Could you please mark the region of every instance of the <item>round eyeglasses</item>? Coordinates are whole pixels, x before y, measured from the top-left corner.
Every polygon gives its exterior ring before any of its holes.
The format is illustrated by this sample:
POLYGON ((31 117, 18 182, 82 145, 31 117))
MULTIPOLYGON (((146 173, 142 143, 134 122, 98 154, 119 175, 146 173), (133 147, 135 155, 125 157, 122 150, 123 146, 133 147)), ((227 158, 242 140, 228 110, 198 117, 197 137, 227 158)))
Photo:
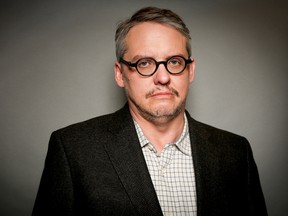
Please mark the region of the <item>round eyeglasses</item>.
POLYGON ((164 64, 165 67, 167 71, 171 74, 178 74, 182 73, 185 69, 187 65, 193 62, 190 58, 186 59, 182 56, 173 56, 168 59, 169 60, 163 61, 159 61, 158 63, 155 59, 148 57, 139 59, 134 63, 129 62, 125 60, 122 57, 120 60, 121 63, 125 64, 130 67, 135 67, 138 73, 143 76, 152 76, 157 70, 160 64, 164 64))

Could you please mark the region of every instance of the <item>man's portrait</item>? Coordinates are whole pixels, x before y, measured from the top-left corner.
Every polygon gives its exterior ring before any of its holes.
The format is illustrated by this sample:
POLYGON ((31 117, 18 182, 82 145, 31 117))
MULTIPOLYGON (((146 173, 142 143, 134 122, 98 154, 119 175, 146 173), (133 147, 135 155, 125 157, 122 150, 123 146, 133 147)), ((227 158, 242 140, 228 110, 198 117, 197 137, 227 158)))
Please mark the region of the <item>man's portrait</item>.
POLYGON ((241 1, 226 2, 221 0, 204 2, 192 1, 81 1, 26 2, 16 1, 3 3, 0 10, 1 128, 1 194, 0 215, 71 215, 161 215, 218 216, 231 215, 284 216, 288 210, 286 205, 287 177, 286 171, 287 91, 287 14, 288 4, 282 1, 271 2, 241 1))

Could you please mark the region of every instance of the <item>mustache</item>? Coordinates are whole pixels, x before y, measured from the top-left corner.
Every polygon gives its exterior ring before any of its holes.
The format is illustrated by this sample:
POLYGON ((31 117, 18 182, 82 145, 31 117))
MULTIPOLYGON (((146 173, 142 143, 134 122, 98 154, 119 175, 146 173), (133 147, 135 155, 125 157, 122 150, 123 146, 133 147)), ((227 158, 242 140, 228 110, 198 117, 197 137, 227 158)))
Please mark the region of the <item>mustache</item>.
POLYGON ((147 93, 146 93, 145 97, 148 98, 154 95, 155 93, 160 92, 167 92, 171 93, 177 97, 179 97, 179 92, 175 89, 171 87, 165 87, 167 88, 162 88, 164 89, 160 88, 154 89, 150 91, 147 93))

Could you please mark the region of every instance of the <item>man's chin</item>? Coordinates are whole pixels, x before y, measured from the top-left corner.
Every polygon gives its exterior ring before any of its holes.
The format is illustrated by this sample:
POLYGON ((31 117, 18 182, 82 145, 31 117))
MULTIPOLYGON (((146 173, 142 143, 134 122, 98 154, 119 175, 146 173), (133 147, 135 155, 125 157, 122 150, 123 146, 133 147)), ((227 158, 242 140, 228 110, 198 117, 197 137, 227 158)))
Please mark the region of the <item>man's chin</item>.
POLYGON ((148 121, 154 122, 154 124, 161 124, 166 123, 172 120, 178 116, 184 109, 185 105, 185 102, 179 104, 175 103, 175 101, 168 100, 154 101, 149 101, 151 102, 144 105, 145 104, 139 104, 135 101, 130 98, 131 105, 135 107, 135 111, 139 113, 142 117, 148 121))
POLYGON ((170 116, 174 116, 176 112, 176 109, 169 109, 166 107, 161 108, 163 107, 156 109, 151 112, 155 117, 162 118, 170 116))
POLYGON ((171 107, 159 106, 157 107, 151 107, 145 110, 142 109, 141 112, 143 117, 155 123, 162 124, 160 123, 165 123, 177 117, 181 112, 182 111, 181 107, 171 107))

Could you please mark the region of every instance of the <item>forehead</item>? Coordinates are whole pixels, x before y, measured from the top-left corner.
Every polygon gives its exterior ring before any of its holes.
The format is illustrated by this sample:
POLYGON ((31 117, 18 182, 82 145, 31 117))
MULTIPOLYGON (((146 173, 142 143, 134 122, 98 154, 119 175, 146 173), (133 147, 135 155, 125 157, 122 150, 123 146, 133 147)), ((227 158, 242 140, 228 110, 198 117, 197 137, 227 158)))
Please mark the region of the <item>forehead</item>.
POLYGON ((186 44, 186 39, 180 32, 173 28, 167 25, 157 23, 149 22, 144 22, 137 25, 131 28, 126 37, 125 41, 127 50, 125 56, 134 57, 132 56, 138 55, 143 56, 158 57, 177 55, 187 55, 186 44))

